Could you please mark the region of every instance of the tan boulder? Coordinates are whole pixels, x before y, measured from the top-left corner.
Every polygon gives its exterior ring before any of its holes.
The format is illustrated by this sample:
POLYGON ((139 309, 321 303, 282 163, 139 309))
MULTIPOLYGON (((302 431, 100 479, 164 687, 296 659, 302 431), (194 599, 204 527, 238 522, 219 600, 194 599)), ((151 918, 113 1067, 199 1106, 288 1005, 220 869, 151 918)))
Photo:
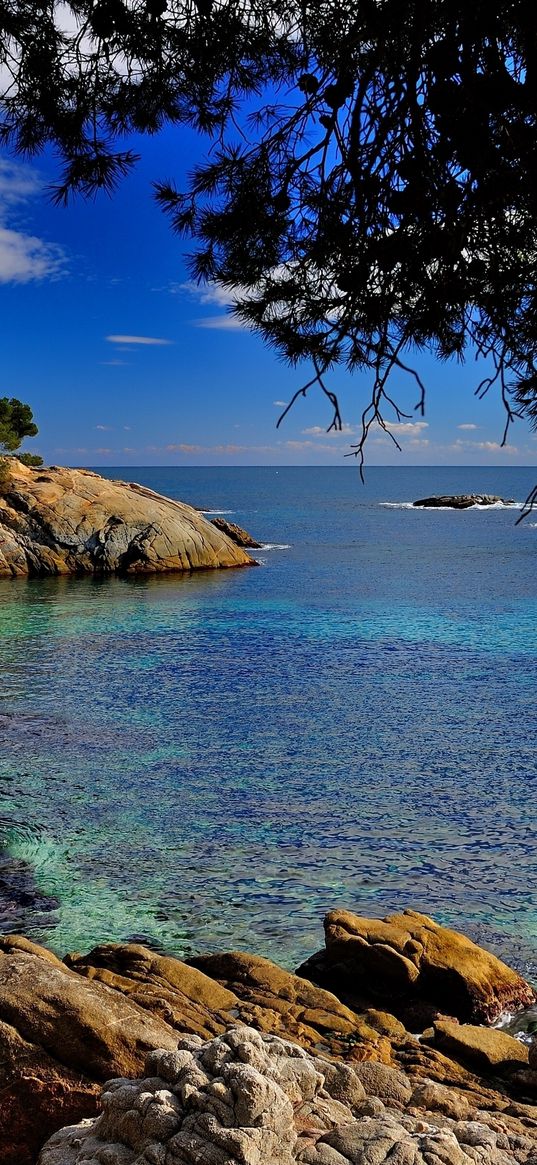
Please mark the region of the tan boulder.
POLYGON ((251 565, 252 561, 244 550, 191 506, 164 497, 138 484, 108 480, 88 470, 54 467, 42 469, 28 467, 10 458, 0 491, 0 577, 18 575, 140 573, 182 571, 251 565))
POLYGON ((456 1059, 473 1064, 492 1073, 509 1071, 514 1068, 528 1066, 528 1046, 501 1030, 447 1021, 439 1021, 434 1024, 434 1033, 430 1042, 443 1051, 456 1059))
POLYGON ((309 959, 297 972, 333 990, 352 1007, 361 1008, 373 999, 385 1000, 398 1015, 410 1001, 425 1001, 435 1009, 459 1020, 493 1023, 503 1011, 513 1011, 536 1002, 536 994, 527 982, 493 955, 479 947, 464 935, 439 925, 431 918, 411 910, 388 916, 382 920, 364 918, 344 910, 333 910, 325 918, 325 935, 326 949, 309 959))
POLYGON ((202 956, 185 963, 172 957, 160 955, 138 944, 104 944, 84 955, 72 954, 66 957, 66 964, 78 973, 123 993, 142 1007, 158 1015, 180 1032, 188 1032, 207 1038, 240 1021, 265 1032, 275 1033, 294 1040, 307 1050, 359 1060, 372 1058, 389 1062, 391 1058, 389 1041, 371 1025, 344 1005, 332 994, 258 956, 239 952, 202 956))

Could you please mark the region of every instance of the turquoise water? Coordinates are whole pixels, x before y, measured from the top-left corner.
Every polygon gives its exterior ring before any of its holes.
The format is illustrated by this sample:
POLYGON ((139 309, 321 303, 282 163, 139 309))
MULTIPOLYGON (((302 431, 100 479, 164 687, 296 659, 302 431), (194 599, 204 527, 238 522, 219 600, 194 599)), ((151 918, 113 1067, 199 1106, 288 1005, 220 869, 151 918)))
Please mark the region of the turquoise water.
POLYGON ((322 913, 336 905, 376 915, 412 904, 468 931, 520 965, 530 965, 537 951, 537 864, 535 858, 536 525, 533 519, 516 528, 514 510, 416 511, 403 503, 432 492, 487 491, 523 500, 534 483, 534 469, 369 469, 365 490, 353 466, 334 469, 146 469, 108 471, 212 510, 223 509, 272 548, 259 551, 260 569, 141 579, 0 581, 1 752, 0 763, 0 930, 21 930, 60 951, 137 936, 178 954, 234 947, 255 950, 291 967, 322 944, 322 913))

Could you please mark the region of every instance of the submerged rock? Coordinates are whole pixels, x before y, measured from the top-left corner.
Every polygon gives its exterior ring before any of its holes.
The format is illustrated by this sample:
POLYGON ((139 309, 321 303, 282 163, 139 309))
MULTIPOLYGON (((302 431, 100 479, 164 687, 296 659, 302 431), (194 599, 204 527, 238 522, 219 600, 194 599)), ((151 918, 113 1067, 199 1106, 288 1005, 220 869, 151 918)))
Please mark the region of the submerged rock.
POLYGON ((464 495, 441 495, 418 500, 412 503, 415 507, 440 508, 446 508, 465 509, 477 505, 486 506, 490 506, 498 504, 506 505, 510 505, 514 504, 513 499, 504 499, 500 496, 483 494, 466 494, 464 495))
POLYGON ((503 1013, 531 1006, 536 1000, 536 992, 522 977, 460 933, 438 925, 429 917, 411 910, 388 916, 383 920, 363 918, 344 910, 334 910, 325 917, 325 949, 310 959, 298 969, 298 973, 335 992, 355 1009, 366 998, 373 996, 389 1002, 391 1010, 412 1001, 427 1002, 438 1011, 463 1021, 491 1024, 503 1013))
POLYGON ((0 493, 0 576, 75 574, 123 574, 194 570, 251 565, 252 561, 244 550, 191 506, 164 497, 138 484, 107 480, 88 470, 52 467, 45 472, 25 466, 15 459, 10 459, 0 493))
POLYGON ((245 548, 261 548, 262 544, 258 542, 245 530, 235 523, 227 521, 226 519, 219 517, 212 519, 212 524, 239 546, 245 548))
POLYGON ((403 1074, 384 1069, 383 1098, 350 1068, 309 1055, 292 1043, 238 1026, 205 1044, 197 1037, 182 1038, 175 1052, 154 1052, 147 1058, 145 1080, 113 1079, 106 1084, 102 1094, 103 1113, 98 1118, 57 1132, 42 1150, 38 1165, 296 1165, 449 1165, 519 1165, 532 1162, 532 1138, 511 1134, 506 1127, 495 1128, 488 1112, 467 1112, 472 1119, 449 1119, 438 1107, 432 1116, 404 1106, 414 1098, 409 1080, 403 1074))

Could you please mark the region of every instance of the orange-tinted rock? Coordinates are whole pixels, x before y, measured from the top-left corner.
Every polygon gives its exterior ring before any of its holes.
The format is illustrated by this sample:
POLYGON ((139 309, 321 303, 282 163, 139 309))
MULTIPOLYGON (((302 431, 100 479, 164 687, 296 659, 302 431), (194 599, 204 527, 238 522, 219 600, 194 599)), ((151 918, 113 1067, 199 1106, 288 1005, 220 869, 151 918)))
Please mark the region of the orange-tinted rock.
POLYGON ((9 459, 6 481, 2 480, 0 499, 0 576, 21 575, 139 573, 182 571, 251 565, 252 561, 245 551, 191 506, 164 497, 138 484, 107 480, 88 470, 51 467, 46 472, 25 466, 16 459, 9 459))
POLYGON ((202 956, 187 963, 157 954, 138 944, 106 944, 96 948, 87 955, 69 955, 65 962, 76 972, 125 994, 138 1005, 158 1015, 180 1032, 187 1032, 207 1038, 240 1021, 264 1031, 290 1038, 306 1049, 354 1059, 377 1059, 390 1062, 390 1041, 328 992, 260 957, 240 952, 202 956))
POLYGON ((441 1021, 434 1024, 434 1035, 431 1041, 433 1045, 458 1060, 475 1065, 490 1072, 504 1072, 519 1067, 528 1066, 528 1047, 507 1033, 497 1029, 493 1029, 467 1024, 459 1024, 447 1021, 441 1021))
POLYGON ((391 1010, 403 1007, 413 1000, 424 1001, 448 1015, 464 1021, 491 1023, 504 1011, 512 1011, 533 1004, 537 997, 529 984, 493 955, 479 947, 462 934, 439 925, 431 918, 410 910, 388 916, 383 920, 363 918, 344 910, 333 910, 325 919, 326 949, 314 956, 299 969, 299 973, 334 991, 351 1006, 358 1007, 375 998, 386 1001, 391 1010))

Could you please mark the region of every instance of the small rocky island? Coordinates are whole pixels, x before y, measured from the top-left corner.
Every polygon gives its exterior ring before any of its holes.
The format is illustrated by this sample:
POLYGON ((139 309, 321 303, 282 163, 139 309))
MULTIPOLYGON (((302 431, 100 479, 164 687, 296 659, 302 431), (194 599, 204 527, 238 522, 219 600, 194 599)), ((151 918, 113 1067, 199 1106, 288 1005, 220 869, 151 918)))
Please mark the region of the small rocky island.
POLYGON ((535 1165, 537 1158, 537 1045, 489 1027, 502 1011, 534 1007, 536 992, 519 974, 463 936, 412 910, 371 920, 338 908, 325 918, 325 948, 293 974, 259 955, 233 951, 182 961, 135 943, 111 943, 60 958, 22 936, 0 935, 0 1165, 153 1165, 535 1165))
POLYGON ((0 577, 36 575, 152 573, 170 571, 188 571, 253 565, 253 561, 241 546, 227 532, 208 521, 202 513, 187 504, 169 499, 139 484, 108 480, 87 469, 27 467, 15 458, 3 459, 0 486, 0 577))
POLYGON ((500 504, 506 506, 515 504, 513 499, 505 499, 499 496, 484 494, 465 494, 461 495, 439 495, 414 501, 412 505, 416 507, 433 508, 442 508, 467 509, 477 505, 482 506, 492 506, 500 504))

